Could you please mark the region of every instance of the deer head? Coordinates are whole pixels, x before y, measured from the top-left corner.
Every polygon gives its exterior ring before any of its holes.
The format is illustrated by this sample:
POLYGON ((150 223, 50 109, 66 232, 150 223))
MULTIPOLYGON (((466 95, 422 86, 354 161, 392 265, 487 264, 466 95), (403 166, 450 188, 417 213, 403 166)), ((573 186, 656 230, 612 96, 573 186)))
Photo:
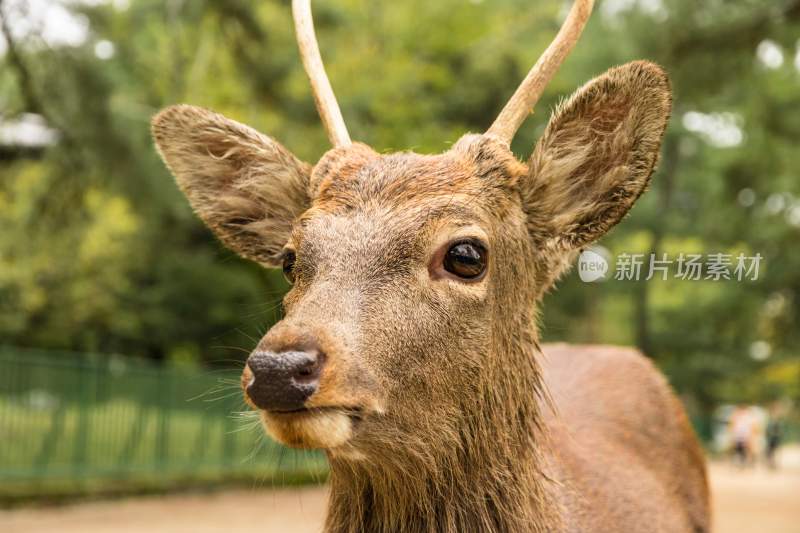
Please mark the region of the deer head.
POLYGON ((642 60, 613 68, 587 83, 557 107, 527 163, 517 160, 509 148, 511 139, 578 38, 593 6, 592 0, 576 0, 560 32, 486 133, 465 135, 442 155, 423 155, 410 152, 381 155, 365 145, 351 141, 321 62, 314 34, 308 0, 293 1, 299 45, 319 111, 333 146, 314 166, 301 161, 272 138, 208 110, 186 105, 171 106, 154 117, 152 130, 160 153, 199 216, 229 249, 268 268, 282 268, 293 286, 284 299, 285 317, 264 336, 250 356, 241 381, 248 403, 259 409, 266 429, 275 439, 291 446, 327 449, 333 461, 382 463, 386 467, 431 469, 437 459, 467 452, 471 441, 490 434, 489 445, 507 450, 533 438, 539 389, 535 304, 565 269, 576 251, 601 237, 625 215, 649 183, 671 107, 669 81, 660 67, 642 60))

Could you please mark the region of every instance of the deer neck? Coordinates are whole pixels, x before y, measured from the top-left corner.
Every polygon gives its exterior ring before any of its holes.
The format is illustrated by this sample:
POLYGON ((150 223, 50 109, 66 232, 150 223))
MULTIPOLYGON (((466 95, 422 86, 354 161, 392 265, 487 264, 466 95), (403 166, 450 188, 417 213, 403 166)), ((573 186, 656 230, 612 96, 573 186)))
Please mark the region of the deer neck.
POLYGON ((416 453, 410 456, 348 461, 331 457, 330 496, 326 532, 390 531, 399 533, 485 531, 532 532, 557 530, 560 522, 549 481, 543 471, 543 446, 547 439, 541 423, 542 386, 537 362, 538 350, 536 329, 526 327, 512 335, 506 332, 493 344, 502 352, 489 355, 505 363, 489 370, 482 395, 472 395, 464 405, 465 413, 457 444, 438 448, 434 446, 424 455, 416 453), (516 371, 508 372, 509 362, 516 371))

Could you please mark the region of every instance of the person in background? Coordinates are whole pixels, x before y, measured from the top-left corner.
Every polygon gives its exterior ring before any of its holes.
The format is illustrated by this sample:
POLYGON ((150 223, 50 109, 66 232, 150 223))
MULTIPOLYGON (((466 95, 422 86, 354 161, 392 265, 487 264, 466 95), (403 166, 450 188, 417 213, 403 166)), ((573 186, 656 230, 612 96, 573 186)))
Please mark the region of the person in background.
POLYGON ((731 416, 729 422, 729 431, 732 438, 734 455, 734 459, 736 463, 743 467, 751 464, 753 447, 752 445, 755 421, 748 406, 741 404, 736 407, 731 416))
POLYGON ((780 419, 779 408, 774 405, 770 412, 769 420, 767 424, 766 433, 766 443, 765 454, 767 463, 769 468, 773 469, 777 468, 776 453, 781 444, 783 436, 783 430, 782 423, 780 419))

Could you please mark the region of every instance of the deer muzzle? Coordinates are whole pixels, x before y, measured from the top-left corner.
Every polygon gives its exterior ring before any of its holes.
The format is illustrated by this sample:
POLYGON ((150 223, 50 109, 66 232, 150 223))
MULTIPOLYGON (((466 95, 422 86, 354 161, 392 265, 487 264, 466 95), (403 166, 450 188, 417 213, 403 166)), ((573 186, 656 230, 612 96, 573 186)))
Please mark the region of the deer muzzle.
POLYGON ((357 425, 368 415, 378 411, 365 370, 359 366, 348 349, 332 335, 308 328, 294 326, 287 320, 272 329, 249 356, 241 378, 241 384, 246 402, 258 410, 265 429, 275 440, 291 447, 333 449, 341 446, 350 440, 357 425))
POLYGON ((320 377, 326 356, 316 348, 302 351, 289 351, 278 353, 263 351, 256 351, 251 354, 247 362, 251 378, 244 384, 247 396, 257 408, 272 412, 291 412, 303 409, 306 400, 318 390, 320 377))

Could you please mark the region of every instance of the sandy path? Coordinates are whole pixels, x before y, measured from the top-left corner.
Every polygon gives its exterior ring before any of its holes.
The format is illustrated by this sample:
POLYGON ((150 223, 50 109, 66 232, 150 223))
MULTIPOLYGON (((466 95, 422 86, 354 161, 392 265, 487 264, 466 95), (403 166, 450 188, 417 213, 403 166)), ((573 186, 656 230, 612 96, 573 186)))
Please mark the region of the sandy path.
MULTIPOLYGON (((104 533, 109 532, 138 533, 251 533, 255 532, 302 533, 320 531, 325 507, 325 489, 319 487, 285 490, 244 490, 205 494, 148 497, 106 502, 88 503, 58 508, 0 511, 0 531, 7 533, 104 533)), ((711 468, 717 533, 800 533, 800 470, 770 472, 762 469, 742 471, 718 463, 711 468)))
POLYGON ((765 469, 742 470, 726 465, 713 465, 712 470, 712 483, 716 528, 716 533, 800 533, 800 471, 772 472, 765 469))
POLYGON ((89 503, 57 508, 0 511, 0 532, 7 533, 203 533, 254 533, 258 532, 293 533, 320 532, 324 516, 326 495, 323 487, 279 490, 241 490, 204 494, 146 497, 116 501, 89 503))

